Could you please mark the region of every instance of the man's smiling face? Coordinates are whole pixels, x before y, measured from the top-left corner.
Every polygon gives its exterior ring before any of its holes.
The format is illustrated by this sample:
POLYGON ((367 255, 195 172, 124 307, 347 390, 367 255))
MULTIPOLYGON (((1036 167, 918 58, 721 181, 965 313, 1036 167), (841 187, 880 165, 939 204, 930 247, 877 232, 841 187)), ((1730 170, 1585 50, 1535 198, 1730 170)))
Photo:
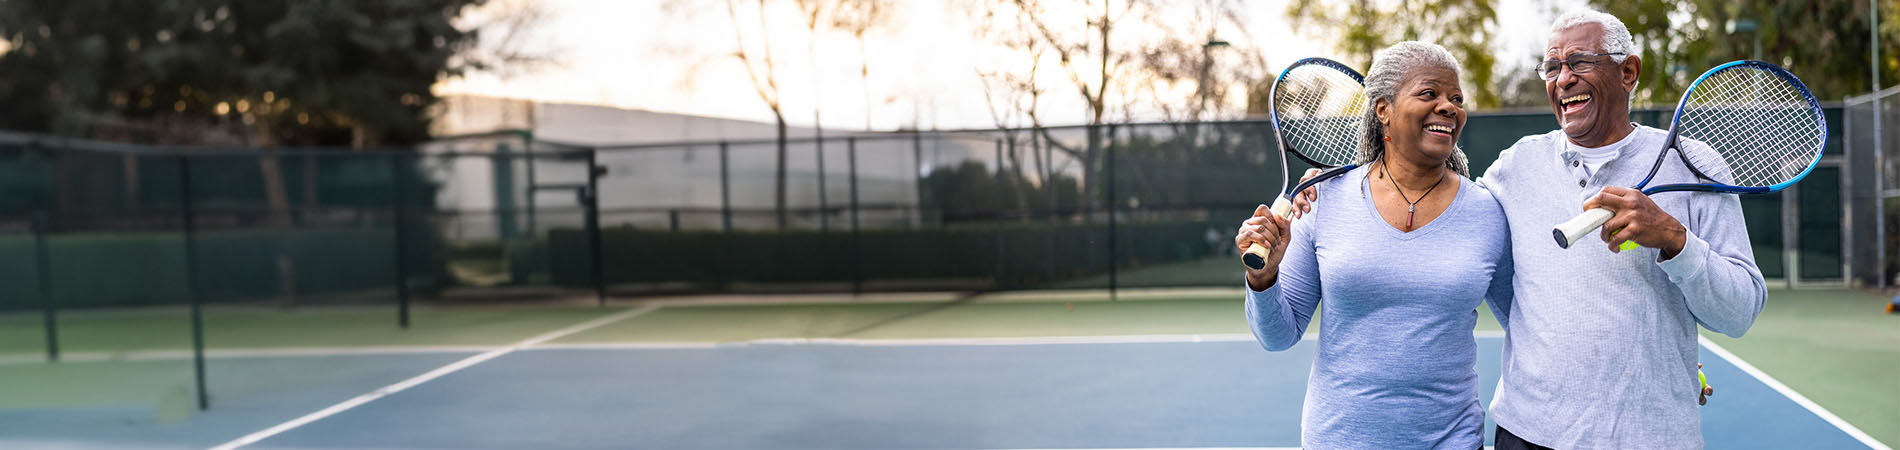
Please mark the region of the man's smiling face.
POLYGON ((1602 48, 1604 29, 1600 24, 1585 23, 1557 31, 1550 38, 1545 59, 1563 61, 1576 57, 1595 63, 1595 68, 1585 73, 1575 73, 1567 66, 1559 69, 1555 76, 1546 81, 1546 90, 1558 122, 1571 141, 1587 147, 1598 147, 1614 142, 1627 134, 1629 110, 1629 91, 1634 88, 1640 61, 1635 55, 1626 56, 1625 62, 1617 63, 1611 56, 1588 56, 1607 52, 1602 48))

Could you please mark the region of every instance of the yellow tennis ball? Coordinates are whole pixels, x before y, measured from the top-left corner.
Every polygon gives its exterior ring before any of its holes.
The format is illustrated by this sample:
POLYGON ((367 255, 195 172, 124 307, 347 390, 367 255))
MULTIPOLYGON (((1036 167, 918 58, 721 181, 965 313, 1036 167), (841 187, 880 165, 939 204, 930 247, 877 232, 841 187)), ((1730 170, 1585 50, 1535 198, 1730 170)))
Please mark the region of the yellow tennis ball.
POLYGON ((1706 389, 1708 386, 1705 374, 1700 370, 1698 370, 1698 376, 1702 389, 1706 389))
POLYGON ((1632 241, 1626 241, 1619 245, 1619 249, 1622 251, 1630 251, 1639 248, 1639 245, 1638 245, 1632 241))

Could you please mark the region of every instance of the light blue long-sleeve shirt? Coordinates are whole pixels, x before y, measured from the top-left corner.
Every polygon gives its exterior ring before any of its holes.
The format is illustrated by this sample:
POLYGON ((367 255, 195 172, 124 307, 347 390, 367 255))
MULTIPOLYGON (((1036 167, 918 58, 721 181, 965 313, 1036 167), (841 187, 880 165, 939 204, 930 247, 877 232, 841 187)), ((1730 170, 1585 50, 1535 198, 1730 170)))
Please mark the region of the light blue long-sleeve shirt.
POLYGON ((1326 206, 1295 221, 1275 284, 1264 291, 1249 291, 1245 309, 1257 340, 1269 350, 1284 350, 1299 342, 1316 308, 1323 308, 1318 342, 1303 409, 1302 446, 1309 449, 1362 448, 1420 448, 1475 449, 1482 445, 1484 416, 1476 388, 1475 309, 1489 296, 1500 319, 1508 314, 1511 263, 1503 214, 1489 193, 1470 180, 1459 180, 1457 196, 1443 214, 1409 234, 1389 226, 1374 208, 1366 182, 1369 168, 1361 167, 1317 186, 1326 206))
MULTIPOLYGON (((1765 282, 1755 264, 1738 197, 1730 194, 1683 192, 1660 193, 1649 198, 1689 230, 1685 247, 1669 261, 1659 261, 1659 249, 1645 248, 1613 254, 1594 232, 1567 249, 1558 248, 1551 235, 1552 227, 1581 213, 1581 204, 1606 186, 1635 186, 1654 165, 1666 131, 1639 125, 1619 156, 1588 176, 1576 169, 1577 154, 1566 146, 1562 130, 1527 137, 1505 150, 1479 181, 1498 200, 1509 223, 1515 277, 1501 379, 1492 406, 1493 420, 1516 435, 1539 445, 1565 449, 1700 448, 1702 443, 1697 402, 1697 324, 1736 338, 1749 328, 1765 304, 1765 282)), ((1671 155, 1649 185, 1696 182, 1695 177, 1671 155)), ((1715 176, 1726 176, 1722 168, 1703 168, 1715 176)), ((1710 151, 1692 143, 1689 151, 1710 151)))

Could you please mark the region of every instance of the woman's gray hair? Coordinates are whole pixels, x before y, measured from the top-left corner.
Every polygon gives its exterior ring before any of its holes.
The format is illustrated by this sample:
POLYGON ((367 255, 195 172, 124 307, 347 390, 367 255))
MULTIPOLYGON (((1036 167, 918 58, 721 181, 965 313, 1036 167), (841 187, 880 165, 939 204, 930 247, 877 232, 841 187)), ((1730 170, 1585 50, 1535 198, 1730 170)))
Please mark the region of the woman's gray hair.
POLYGON ((1602 27, 1603 33, 1600 44, 1602 53, 1622 53, 1623 55, 1610 56, 1615 63, 1622 63, 1628 55, 1637 54, 1630 31, 1620 19, 1610 14, 1590 9, 1580 9, 1565 14, 1557 19, 1550 28, 1550 33, 1555 34, 1576 26, 1587 24, 1597 24, 1602 27))
MULTIPOLYGON (((1462 72, 1460 64, 1444 47, 1434 44, 1416 41, 1405 41, 1393 45, 1376 53, 1372 64, 1364 80, 1367 101, 1363 118, 1363 133, 1355 163, 1362 165, 1381 158, 1385 151, 1385 130, 1377 115, 1376 104, 1382 99, 1389 104, 1393 103, 1398 88, 1408 74, 1416 74, 1421 69, 1433 67, 1448 69, 1457 74, 1462 72)), ((1454 146, 1453 153, 1447 162, 1447 167, 1464 176, 1470 176, 1467 159, 1461 148, 1454 146)))

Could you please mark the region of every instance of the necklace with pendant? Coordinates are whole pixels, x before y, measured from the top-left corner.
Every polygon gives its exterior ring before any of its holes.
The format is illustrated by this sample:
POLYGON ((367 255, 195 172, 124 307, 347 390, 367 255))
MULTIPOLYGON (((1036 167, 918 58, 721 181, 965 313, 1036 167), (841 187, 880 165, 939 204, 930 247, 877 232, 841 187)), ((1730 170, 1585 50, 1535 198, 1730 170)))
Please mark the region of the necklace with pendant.
POLYGON ((1438 185, 1442 184, 1444 177, 1441 175, 1438 180, 1421 195, 1418 200, 1412 200, 1404 195, 1403 190, 1389 174, 1384 161, 1380 161, 1381 169, 1383 175, 1391 182, 1395 189, 1401 197, 1408 205, 1407 211, 1408 215, 1404 231, 1412 231, 1414 220, 1416 204, 1426 198, 1438 185))

